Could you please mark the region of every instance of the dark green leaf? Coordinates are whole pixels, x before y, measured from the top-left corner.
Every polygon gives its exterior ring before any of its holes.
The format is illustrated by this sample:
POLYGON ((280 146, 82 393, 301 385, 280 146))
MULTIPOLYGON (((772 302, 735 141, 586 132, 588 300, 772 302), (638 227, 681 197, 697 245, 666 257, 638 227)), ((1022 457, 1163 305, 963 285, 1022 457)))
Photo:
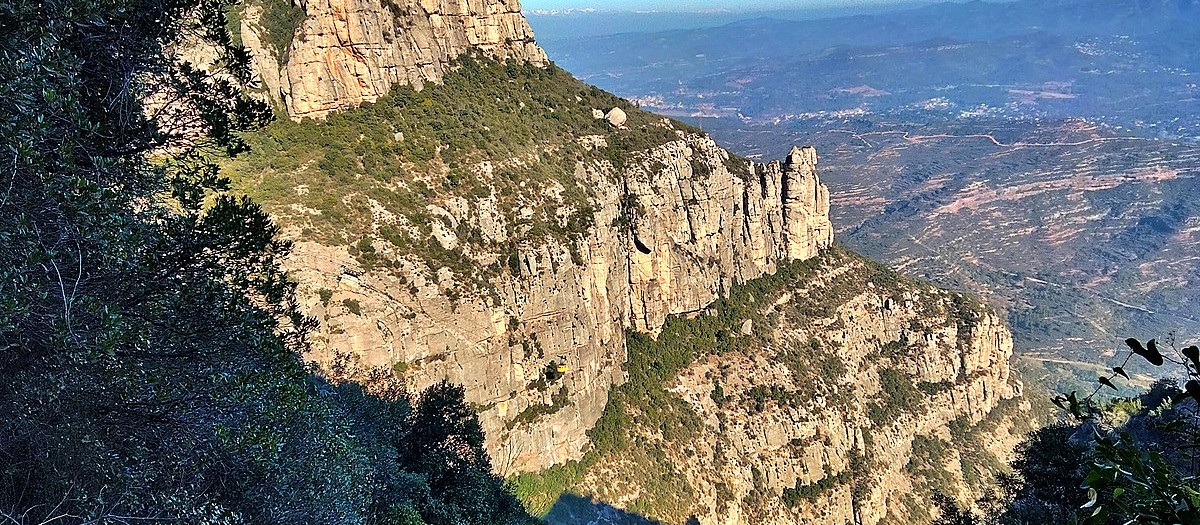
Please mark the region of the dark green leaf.
POLYGON ((1200 373, 1200 347, 1192 345, 1183 349, 1182 352, 1189 360, 1195 372, 1200 373))
POLYGON ((1164 363, 1164 358, 1157 348, 1156 341, 1152 338, 1148 343, 1148 348, 1144 347, 1137 339, 1129 338, 1126 343, 1134 353, 1142 357, 1155 366, 1162 366, 1164 363))
POLYGON ((1186 393, 1198 402, 1200 402, 1200 381, 1194 380, 1186 381, 1185 388, 1186 393))

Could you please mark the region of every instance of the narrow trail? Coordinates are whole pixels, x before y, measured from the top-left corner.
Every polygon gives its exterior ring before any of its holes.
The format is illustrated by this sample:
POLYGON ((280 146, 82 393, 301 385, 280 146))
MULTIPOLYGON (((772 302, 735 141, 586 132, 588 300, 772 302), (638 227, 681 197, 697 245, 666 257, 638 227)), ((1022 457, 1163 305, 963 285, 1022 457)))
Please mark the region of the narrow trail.
POLYGON ((985 133, 960 135, 948 134, 914 135, 909 131, 891 131, 860 133, 851 130, 835 129, 833 130, 824 130, 823 133, 834 133, 847 134, 868 146, 873 148, 877 145, 866 139, 867 135, 879 135, 902 134, 902 139, 910 143, 916 143, 940 140, 983 139, 998 147, 1009 148, 1038 147, 1042 148, 1057 147, 1076 147, 1100 143, 1126 141, 1149 141, 1158 140, 1152 138, 1127 136, 1119 137, 1101 137, 1071 142, 1049 142, 1045 143, 1031 142, 1004 143, 991 134, 985 133))
POLYGON ((842 133, 851 135, 854 138, 864 143, 868 147, 873 148, 876 146, 864 138, 861 134, 848 130, 827 130, 824 132, 831 133, 842 133))
POLYGON ((1147 141, 1152 139, 1137 137, 1102 137, 1073 142, 1032 143, 1028 142, 1017 142, 1010 144, 1003 143, 990 134, 953 135, 949 134, 923 135, 911 135, 911 132, 904 132, 903 138, 909 142, 922 142, 930 140, 951 139, 986 139, 998 147, 1010 148, 1033 147, 1075 147, 1098 143, 1137 140, 1147 141))

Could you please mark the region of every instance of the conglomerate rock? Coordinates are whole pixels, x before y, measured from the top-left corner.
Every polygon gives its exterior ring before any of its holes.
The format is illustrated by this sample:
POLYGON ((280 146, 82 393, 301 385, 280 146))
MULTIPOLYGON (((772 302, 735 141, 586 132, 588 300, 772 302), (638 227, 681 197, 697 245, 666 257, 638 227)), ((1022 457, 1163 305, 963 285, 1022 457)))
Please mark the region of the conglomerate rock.
POLYGON ((242 40, 251 53, 269 97, 284 104, 292 119, 321 118, 331 112, 376 100, 398 84, 421 86, 424 82, 439 82, 453 59, 469 51, 479 51, 500 59, 516 59, 540 65, 548 62, 545 53, 533 40, 533 33, 522 13, 518 0, 298 0, 297 5, 306 15, 294 35, 286 56, 281 57, 262 43, 261 7, 250 5, 241 25, 242 40))
MULTIPOLYGON (((338 355, 351 356, 359 367, 401 369, 411 388, 419 389, 446 378, 467 386, 468 399, 479 407, 496 467, 503 472, 535 470, 581 457, 588 442, 586 434, 603 411, 611 387, 624 381, 625 335, 627 328, 655 334, 670 315, 703 310, 734 284, 773 272, 782 261, 811 258, 833 242, 828 214, 828 190, 817 179, 812 148, 797 149, 788 161, 748 166, 737 176, 725 165, 729 155, 706 136, 690 135, 653 149, 627 165, 620 180, 609 163, 577 163, 575 174, 595 190, 595 225, 575 246, 548 244, 519 253, 520 275, 495 283, 496 295, 447 300, 436 282, 417 269, 400 278, 388 272, 365 272, 344 248, 300 241, 290 262, 311 313, 322 321, 312 358, 329 363, 338 355), (565 403, 552 401, 559 388, 535 389, 547 364, 564 357, 570 369, 562 383, 566 388, 565 403), (640 209, 629 228, 617 227, 626 190, 640 209), (520 420, 519 415, 540 406, 555 408, 531 420, 520 420), (341 306, 348 299, 358 306, 355 313, 341 306), (318 290, 332 290, 327 302, 320 300, 318 290)), ((452 206, 444 220, 471 223, 502 237, 518 218, 489 214, 486 200, 452 206)))

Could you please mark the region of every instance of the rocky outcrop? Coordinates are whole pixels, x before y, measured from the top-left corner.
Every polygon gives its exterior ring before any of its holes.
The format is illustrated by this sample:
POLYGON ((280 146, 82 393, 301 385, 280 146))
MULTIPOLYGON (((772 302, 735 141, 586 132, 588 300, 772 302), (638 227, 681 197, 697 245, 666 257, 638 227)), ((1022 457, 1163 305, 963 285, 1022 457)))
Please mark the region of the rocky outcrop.
POLYGON ((498 58, 528 61, 539 65, 547 62, 545 54, 533 39, 533 33, 524 17, 518 0, 296 0, 296 6, 303 10, 304 18, 295 32, 287 52, 281 56, 264 44, 262 8, 250 1, 242 21, 242 40, 251 52, 270 97, 283 103, 292 119, 321 118, 333 111, 376 100, 398 84, 421 86, 424 82, 438 82, 454 58, 470 51, 479 51, 498 58))
MULTIPOLYGON (((996 314, 962 296, 912 282, 889 283, 860 258, 824 253, 816 271, 770 294, 757 313, 770 321, 740 332, 756 340, 737 351, 707 356, 688 366, 666 388, 689 405, 701 422, 699 432, 687 439, 672 441, 652 426, 630 430, 634 451, 608 456, 592 466, 584 482, 572 490, 618 508, 642 507, 664 523, 682 523, 690 517, 705 525, 928 523, 929 494, 935 489, 970 501, 972 480, 986 478, 997 465, 1005 463, 1019 436, 1010 429, 1022 425, 1021 385, 1009 373, 1013 337, 996 314), (671 489, 685 495, 673 500, 652 484, 663 478, 677 480, 671 489), (656 465, 648 465, 638 447, 664 456, 656 465)), ((580 522, 551 520, 552 525, 580 522)))
POLYGON ((820 183, 816 175, 817 155, 815 148, 793 148, 786 161, 783 171, 783 203, 788 251, 787 258, 792 260, 809 258, 815 255, 819 249, 832 243, 832 227, 829 217, 829 189, 820 183))
POLYGON ((624 126, 628 120, 626 113, 621 108, 613 108, 603 117, 613 126, 619 128, 624 126))
MULTIPOLYGON (((1007 376, 1011 339, 1000 321, 984 309, 962 312, 963 298, 925 286, 898 287, 873 280, 869 265, 834 248, 828 190, 818 179, 816 150, 795 147, 784 160, 758 165, 730 155, 705 135, 626 107, 606 111, 589 104, 597 125, 546 142, 530 136, 530 150, 454 167, 487 182, 504 170, 546 163, 542 180, 518 179, 513 187, 428 192, 415 210, 395 211, 366 194, 341 196, 344 202, 365 203, 372 224, 354 234, 355 246, 318 242, 304 233, 304 220, 284 224, 298 241, 289 263, 306 311, 320 321, 310 356, 337 379, 390 375, 415 392, 442 380, 463 384, 487 434, 487 447, 499 475, 535 471, 585 457, 589 433, 604 411, 613 388, 627 382, 627 330, 659 335, 671 316, 703 317, 738 284, 793 269, 795 261, 820 261, 814 274, 762 304, 762 315, 722 331, 719 337, 753 338, 762 343, 691 363, 669 386, 701 419, 697 438, 681 445, 648 431, 638 442, 656 444, 656 462, 674 464, 672 483, 691 491, 666 517, 695 516, 707 524, 810 523, 875 525, 890 514, 920 522, 908 493, 927 478, 914 463, 918 440, 954 440, 946 428, 978 425, 1019 395, 1020 386, 1007 376), (409 232, 453 257, 425 258, 387 230, 409 232), (899 377, 922 396, 883 411, 899 377), (362 256, 359 238, 388 258, 385 267, 372 266, 362 256), (836 372, 815 376, 803 361, 811 357, 836 372), (518 194, 507 209, 497 205, 505 190, 518 194), (564 197, 566 176, 579 185, 573 197, 564 197), (587 226, 565 226, 582 215, 587 226), (803 360, 795 357, 799 348, 812 349, 803 360)), ((515 0, 300 0, 304 15, 284 56, 274 56, 262 37, 264 11, 251 3, 243 19, 243 41, 252 49, 266 88, 297 119, 314 118, 384 96, 394 85, 439 82, 454 58, 473 49, 498 57, 545 63, 515 0)), ((638 483, 647 462, 606 456, 585 478, 580 489, 625 509, 638 506, 649 489, 638 483)), ((409 178, 383 181, 377 197, 394 185, 424 185, 451 173, 436 154, 409 178)), ((328 212, 296 205, 289 212, 302 216, 328 212)))
MULTIPOLYGON (((384 368, 402 376, 412 389, 419 389, 446 378, 466 385, 468 400, 478 407, 495 463, 502 473, 535 470, 581 457, 589 442, 586 434, 603 411, 611 387, 624 381, 626 329, 657 333, 669 315, 703 310, 736 283, 770 273, 783 261, 811 257, 832 243, 826 190, 815 174, 815 152, 798 148, 790 161, 759 165, 733 159, 707 137, 684 132, 681 138, 632 157, 621 171, 604 161, 577 163, 574 175, 593 189, 594 226, 577 242, 521 246, 511 261, 519 273, 493 282, 494 293, 450 300, 445 295, 447 272, 413 265, 396 272, 365 271, 344 248, 301 241, 291 261, 309 312, 322 321, 312 358, 329 364, 345 358, 356 369, 384 368), (564 361, 569 370, 561 381, 548 384, 544 379, 547 365, 564 361)), ((518 227, 519 218, 490 213, 488 199, 461 199, 438 204, 435 216, 451 232, 457 224, 469 223, 499 243, 518 227)))

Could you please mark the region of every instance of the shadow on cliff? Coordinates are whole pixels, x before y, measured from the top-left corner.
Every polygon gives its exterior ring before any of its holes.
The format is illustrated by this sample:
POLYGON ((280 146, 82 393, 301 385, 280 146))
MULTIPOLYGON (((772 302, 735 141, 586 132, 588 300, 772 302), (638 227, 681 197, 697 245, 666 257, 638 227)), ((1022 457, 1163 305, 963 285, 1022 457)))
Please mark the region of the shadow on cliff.
MULTIPOLYGON (((543 519, 547 525, 667 525, 620 509, 606 503, 571 494, 562 494, 543 519)), ((694 517, 682 525, 700 525, 698 520, 694 517)))

